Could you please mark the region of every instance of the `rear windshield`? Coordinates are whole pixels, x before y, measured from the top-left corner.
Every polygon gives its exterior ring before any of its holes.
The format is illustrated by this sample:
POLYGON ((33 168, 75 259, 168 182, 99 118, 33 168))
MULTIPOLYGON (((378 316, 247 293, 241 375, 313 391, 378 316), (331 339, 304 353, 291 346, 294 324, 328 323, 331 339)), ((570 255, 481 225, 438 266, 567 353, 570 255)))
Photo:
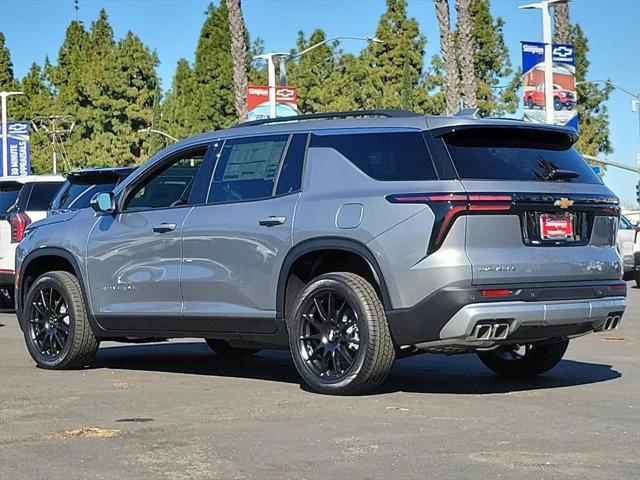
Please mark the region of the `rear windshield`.
POLYGON ((601 180, 573 146, 570 137, 561 133, 516 129, 481 128, 461 130, 445 135, 444 139, 456 168, 461 179, 536 181, 557 181, 578 183, 601 184, 601 180))
POLYGON ((49 210, 52 201, 55 195, 62 185, 61 183, 50 183, 38 182, 33 184, 32 191, 25 211, 45 211, 49 210))
POLYGON ((6 184, 1 186, 0 187, 0 213, 6 212, 12 208, 15 204, 17 200, 20 191, 23 185, 17 184, 6 184))
POLYGON ((91 199, 98 193, 103 192, 110 192, 115 188, 117 181, 112 182, 96 184, 84 182, 75 183, 67 183, 57 196, 52 205, 51 209, 72 210, 77 210, 89 207, 91 199))
POLYGON ((388 181, 423 180, 433 180, 437 178, 423 137, 420 132, 373 132, 368 133, 329 135, 316 133, 312 135, 311 147, 328 147, 336 150, 363 172, 375 180, 388 181))

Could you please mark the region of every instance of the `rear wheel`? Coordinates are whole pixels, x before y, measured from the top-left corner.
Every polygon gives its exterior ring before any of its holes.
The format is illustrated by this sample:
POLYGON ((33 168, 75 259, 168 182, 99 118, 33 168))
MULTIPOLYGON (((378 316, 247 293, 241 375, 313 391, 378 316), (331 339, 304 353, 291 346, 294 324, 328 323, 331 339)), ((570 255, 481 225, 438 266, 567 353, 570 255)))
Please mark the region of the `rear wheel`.
POLYGON ((299 296, 294 306, 292 315, 288 322, 289 341, 294 364, 306 384, 312 389, 321 393, 341 395, 359 394, 375 389, 386 379, 395 358, 395 352, 382 303, 372 285, 363 278, 352 273, 338 272, 319 276, 306 286, 299 296))
POLYGON ((556 366, 562 358, 568 346, 569 340, 565 340, 554 343, 513 345, 501 347, 490 351, 476 352, 483 364, 496 373, 506 376, 513 377, 531 377, 545 372, 556 366))
POLYGON ((228 357, 245 357, 250 356, 260 351, 260 349, 244 348, 234 347, 228 342, 224 340, 210 339, 205 339, 208 346, 216 353, 221 356, 228 357))
POLYGON ((78 368, 88 365, 95 357, 99 344, 90 326, 80 285, 76 277, 66 271, 53 271, 40 276, 29 289, 24 305, 24 335, 28 351, 39 367, 50 369, 67 369, 78 368))

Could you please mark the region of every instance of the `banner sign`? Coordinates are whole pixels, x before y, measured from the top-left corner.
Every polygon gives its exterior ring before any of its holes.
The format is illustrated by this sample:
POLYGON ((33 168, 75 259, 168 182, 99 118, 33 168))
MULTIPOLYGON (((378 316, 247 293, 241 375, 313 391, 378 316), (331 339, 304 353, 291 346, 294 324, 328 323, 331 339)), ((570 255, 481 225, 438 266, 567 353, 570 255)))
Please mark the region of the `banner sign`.
MULTIPOLYGON (((0 172, 0 176, 12 176, 29 175, 31 171, 30 146, 30 137, 29 122, 7 122, 7 131, 8 135, 7 144, 7 172, 5 172, 3 163, 0 159, 0 172)), ((4 158, 2 150, 4 143, 0 141, 0 158, 4 158)), ((0 127, 0 140, 2 136, 2 130, 0 127)))
MULTIPOLYGON (((567 125, 578 129, 576 106, 577 100, 575 78, 575 61, 573 45, 559 44, 552 44, 554 124, 567 125)), ((545 51, 543 43, 533 42, 522 42, 523 88, 523 110, 525 122, 545 123, 546 118, 544 76, 544 57, 545 51)))
MULTIPOLYGON (((249 85, 247 88, 247 108, 248 112, 247 117, 248 120, 256 120, 269 118, 269 87, 262 85, 249 85)), ((291 116, 298 115, 297 106, 297 92, 296 87, 290 86, 276 86, 276 113, 277 117, 291 116)))

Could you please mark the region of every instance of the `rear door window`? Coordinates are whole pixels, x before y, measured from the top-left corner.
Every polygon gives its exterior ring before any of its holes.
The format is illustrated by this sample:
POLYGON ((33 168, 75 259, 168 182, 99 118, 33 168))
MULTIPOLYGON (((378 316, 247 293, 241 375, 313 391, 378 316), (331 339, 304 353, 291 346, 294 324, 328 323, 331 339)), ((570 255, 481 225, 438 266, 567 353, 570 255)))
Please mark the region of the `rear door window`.
POLYGON ((571 138, 567 134, 529 129, 487 128, 460 129, 445 135, 444 139, 460 178, 468 180, 553 181, 594 184, 603 183, 589 165, 573 146, 571 138))
POLYGON ((4 184, 0 186, 0 213, 4 213, 12 209, 17 201, 22 185, 17 183, 13 184, 4 184))
POLYGON ((53 199, 63 183, 55 183, 39 182, 33 184, 31 193, 25 211, 45 211, 49 210, 53 199))
POLYGON ((334 135, 327 135, 320 132, 312 135, 311 147, 320 147, 333 148, 345 157, 353 164, 364 173, 375 180, 386 181, 435 180, 437 177, 423 137, 420 132, 377 132, 373 131, 365 133, 349 133, 334 135))
POLYGON ((225 142, 216 165, 208 203, 220 203, 253 200, 268 198, 272 196, 278 171, 289 135, 274 135, 268 136, 229 140, 225 142))

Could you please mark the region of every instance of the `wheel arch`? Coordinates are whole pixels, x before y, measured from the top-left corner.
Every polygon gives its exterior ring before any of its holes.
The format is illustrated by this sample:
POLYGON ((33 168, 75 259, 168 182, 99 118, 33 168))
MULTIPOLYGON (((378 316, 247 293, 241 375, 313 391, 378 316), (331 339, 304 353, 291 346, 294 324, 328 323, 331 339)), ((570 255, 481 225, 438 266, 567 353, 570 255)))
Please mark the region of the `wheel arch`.
POLYGON ((363 244, 355 240, 337 237, 323 237, 306 240, 296 245, 287 253, 280 270, 277 286, 276 309, 276 318, 284 319, 286 307, 285 300, 288 282, 297 261, 309 254, 327 252, 344 252, 356 255, 367 265, 376 284, 374 287, 379 291, 382 303, 386 311, 391 310, 391 303, 387 287, 380 267, 372 252, 363 244))

